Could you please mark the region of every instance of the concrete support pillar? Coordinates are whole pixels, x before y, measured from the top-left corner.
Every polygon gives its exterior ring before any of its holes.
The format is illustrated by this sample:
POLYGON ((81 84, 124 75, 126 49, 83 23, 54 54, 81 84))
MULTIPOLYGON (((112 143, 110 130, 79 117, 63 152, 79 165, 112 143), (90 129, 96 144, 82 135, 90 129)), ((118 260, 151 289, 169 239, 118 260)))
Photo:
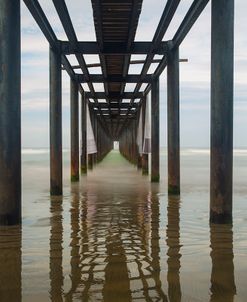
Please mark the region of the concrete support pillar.
POLYGON ((212 0, 212 11, 211 56, 211 155, 210 212, 210 221, 213 223, 232 223, 232 176, 233 154, 233 65, 234 43, 234 0, 212 0))
POLYGON ((144 175, 148 175, 149 173, 149 155, 147 154, 143 154, 142 157, 142 174, 144 175))
POLYGON ((71 180, 72 182, 80 180, 79 179, 79 111, 78 90, 78 86, 77 82, 71 79, 71 131, 71 180))
POLYGON ((138 155, 137 164, 137 168, 140 169, 142 169, 142 157, 139 153, 138 155))
POLYGON ((160 178, 160 170, 159 166, 160 160, 160 154, 159 150, 160 146, 159 133, 159 78, 153 80, 152 84, 151 93, 151 120, 152 118, 151 125, 151 150, 152 154, 151 159, 151 181, 154 182, 159 182, 160 178))
POLYGON ((168 59, 167 70, 167 106, 167 110, 168 118, 167 116, 168 142, 168 194, 180 194, 180 138, 179 115, 179 49, 175 49, 169 53, 168 59))
POLYGON ((83 96, 82 94, 81 103, 81 174, 86 174, 87 172, 87 116, 86 105, 87 101, 84 94, 83 96))
MULTIPOLYGON (((95 140, 96 146, 97 148, 97 142, 98 138, 97 131, 97 120, 95 115, 92 115, 93 119, 93 128, 95 140)), ((97 163, 97 153, 94 153, 93 156, 93 162, 95 166, 97 163)))
POLYGON ((62 96, 61 89, 62 91, 61 70, 61 55, 54 50, 50 48, 50 191, 51 195, 62 195, 63 190, 62 177, 62 96))
POLYGON ((88 154, 88 169, 92 170, 93 168, 94 159, 93 158, 94 154, 88 154))
POLYGON ((21 100, 20 79, 21 75, 20 66, 20 0, 15 0, 11 1, 7 0, 1 0, 0 3, 0 225, 13 225, 21 223, 21 105, 21 100))
MULTIPOLYGON (((148 155, 148 154, 143 153, 142 156, 142 174, 144 175, 148 175, 149 173, 148 155)), ((143 101, 143 105, 142 103, 143 108, 142 113, 142 123, 143 121, 142 130, 143 135, 142 139, 144 145, 144 141, 145 137, 144 138, 145 132, 145 125, 146 109, 147 102, 147 98, 146 96, 144 100, 143 101)))

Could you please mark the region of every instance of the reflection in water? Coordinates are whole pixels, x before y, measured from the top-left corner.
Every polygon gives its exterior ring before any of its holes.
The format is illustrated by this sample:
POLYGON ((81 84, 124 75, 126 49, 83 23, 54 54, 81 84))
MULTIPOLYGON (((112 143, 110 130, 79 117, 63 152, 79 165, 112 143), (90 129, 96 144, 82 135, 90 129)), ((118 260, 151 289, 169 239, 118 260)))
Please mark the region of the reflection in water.
POLYGON ((62 246, 63 238, 63 219, 62 212, 63 214, 62 202, 62 198, 58 197, 57 198, 53 197, 51 200, 50 213, 51 211, 50 226, 51 224, 50 239, 50 297, 51 301, 62 302, 63 300, 62 296, 63 292, 63 280, 62 255, 63 250, 62 246))
MULTIPOLYGON (((102 175, 95 175, 83 185, 73 184, 71 193, 70 216, 70 238, 67 245, 64 233, 63 218, 66 214, 62 206, 62 199, 52 199, 51 204, 50 261, 50 301, 84 301, 124 302, 133 301, 158 301, 181 302, 184 298, 187 302, 186 287, 182 292, 180 282, 181 255, 180 222, 180 199, 173 196, 168 197, 166 234, 162 231, 162 225, 160 219, 160 201, 155 188, 143 179, 139 182, 128 180, 124 185, 121 174, 114 173, 114 187, 107 181, 102 181, 102 175), (164 238, 166 236, 168 271, 161 267, 162 260, 165 256, 164 238), (66 251, 63 255, 63 244, 70 249, 70 259, 66 258, 66 251), (64 281, 65 272, 69 271, 70 282, 64 281), (168 284, 168 294, 163 291, 168 284), (167 272, 167 283, 164 277, 167 272), (65 257, 64 262, 61 257, 65 257)), ((231 226, 221 226, 211 225, 211 254, 212 262, 211 285, 211 302, 232 302, 236 293, 234 278, 232 231, 231 226)), ((21 291, 21 255, 19 242, 19 249, 15 248, 11 261, 19 262, 16 281, 19 297, 13 300, 11 296, 7 300, 0 297, 1 301, 20 301, 21 291)), ((1 253, 0 258, 1 267, 7 267, 8 258, 1 253)), ((3 279, 10 280, 10 275, 5 277, 1 270, 0 288, 3 279)), ((13 275, 14 267, 8 264, 10 268, 9 272, 13 275)), ((1 295, 14 293, 4 291, 0 289, 1 295)), ((199 236, 195 239, 201 240, 200 233, 192 236, 199 236)), ((184 266, 188 265, 184 254, 184 266)), ((113 174, 112 170, 108 172, 109 176, 113 174)), ((204 282, 207 291, 209 286, 204 282)), ((1 236, 1 241, 6 237, 1 236)), ((191 297, 187 297, 189 302, 191 297)))
POLYGON ((181 256, 180 251, 180 229, 179 225, 180 217, 179 213, 180 205, 180 199, 174 196, 169 196, 168 201, 167 213, 168 219, 167 229, 166 233, 167 235, 167 239, 168 253, 167 251, 168 259, 167 261, 168 267, 167 279, 168 283, 168 295, 170 301, 179 302, 181 301, 181 291, 179 271, 180 269, 180 260, 181 256))
POLYGON ((133 192, 130 201, 126 202, 126 198, 120 198, 120 203, 113 194, 109 196, 109 191, 104 197, 99 194, 96 187, 86 191, 81 197, 79 191, 74 186, 71 208, 71 275, 71 287, 64 296, 66 301, 80 300, 85 301, 103 301, 108 302, 141 300, 146 301, 167 301, 167 296, 163 293, 160 276, 159 217, 159 200, 155 195, 151 197, 151 193, 140 191, 133 192))
POLYGON ((160 215, 159 204, 159 200, 157 197, 157 195, 153 195, 151 202, 151 256, 152 260, 151 261, 152 277, 154 278, 155 284, 155 288, 157 292, 158 296, 159 299, 163 299, 160 301, 167 301, 167 296, 163 293, 162 288, 162 286, 160 278, 160 258, 159 231, 160 215))
POLYGON ((21 291, 21 237, 21 227, 17 226, 19 227, 0 227, 0 301, 17 302, 21 301, 22 292, 21 291))
POLYGON ((106 238, 106 252, 107 256, 106 259, 106 265, 104 271, 105 275, 105 279, 103 289, 103 295, 104 301, 131 301, 130 282, 128 275, 127 262, 127 257, 125 253, 124 245, 122 239, 123 230, 121 224, 114 222, 115 219, 119 219, 121 217, 112 217, 112 220, 110 224, 106 238))
POLYGON ((231 225, 217 225, 211 224, 210 229, 211 237, 211 255, 212 261, 211 284, 211 302, 230 302, 234 301, 234 297, 236 294, 236 289, 234 277, 234 270, 233 257, 234 259, 233 250, 233 234, 231 225))
MULTIPOLYGON (((78 186, 75 183, 72 188, 72 199, 70 211, 71 223, 71 236, 70 234, 71 239, 70 243, 71 249, 71 261, 70 259, 71 271, 70 275, 71 281, 71 287, 69 291, 65 295, 65 301, 73 301, 73 294, 79 286, 81 281, 81 277, 80 256, 80 219, 83 224, 86 220, 86 216, 82 217, 80 217, 80 211, 79 213, 80 205, 80 199, 78 186)), ((84 244, 82 247, 83 248, 84 244)))

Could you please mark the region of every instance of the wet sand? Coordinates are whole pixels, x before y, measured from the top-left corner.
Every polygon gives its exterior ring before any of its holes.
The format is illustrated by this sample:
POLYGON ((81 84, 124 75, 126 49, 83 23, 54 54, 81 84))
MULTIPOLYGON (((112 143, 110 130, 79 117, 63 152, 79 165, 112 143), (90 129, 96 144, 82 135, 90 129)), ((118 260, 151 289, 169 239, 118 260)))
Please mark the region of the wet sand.
MULTIPOLYGON (((69 181, 69 174, 68 158, 65 158, 64 185, 64 198, 49 198, 48 160, 46 156, 24 158, 23 171, 23 228, 0 228, 0 301, 103 301, 107 302, 130 301, 215 301, 247 301, 246 279, 247 271, 247 216, 246 189, 240 179, 236 179, 234 202, 234 226, 225 226, 209 225, 208 220, 209 197, 208 192, 208 157, 204 154, 191 154, 182 156, 182 198, 168 197, 166 193, 165 156, 162 157, 161 185, 153 184, 115 151, 86 176, 82 177, 80 183, 71 185, 69 181)), ((247 170, 244 157, 238 167, 247 170)), ((240 177, 243 171, 238 170, 240 177)))

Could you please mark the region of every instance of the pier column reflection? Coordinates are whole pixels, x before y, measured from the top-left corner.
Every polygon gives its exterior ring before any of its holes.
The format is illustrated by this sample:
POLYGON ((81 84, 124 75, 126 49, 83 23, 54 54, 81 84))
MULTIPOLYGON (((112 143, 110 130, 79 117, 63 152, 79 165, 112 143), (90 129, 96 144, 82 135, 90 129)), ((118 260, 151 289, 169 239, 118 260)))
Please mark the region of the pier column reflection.
POLYGON ((51 214, 50 222, 51 226, 50 235, 50 297, 51 301, 58 302, 63 301, 63 285, 64 281, 63 272, 62 262, 63 258, 63 249, 62 245, 63 241, 63 216, 62 197, 53 197, 51 200, 50 212, 51 214))
POLYGON ((168 248, 167 254, 168 258, 167 262, 168 266, 167 278, 168 284, 168 291, 169 301, 180 302, 182 294, 181 295, 180 276, 180 260, 181 256, 180 251, 180 225, 179 227, 180 219, 180 212, 179 214, 180 206, 180 201, 179 197, 173 196, 168 196, 168 205, 167 209, 168 221, 166 233, 167 235, 167 240, 166 240, 168 248))
POLYGON ((230 302, 234 301, 234 297, 236 294, 236 290, 234 274, 233 251, 233 234, 231 225, 223 225, 211 224, 210 227, 211 253, 212 264, 211 281, 211 297, 210 302, 230 302))
POLYGON ((164 293, 162 289, 162 285, 160 277, 161 268, 160 267, 160 245, 159 241, 160 237, 159 233, 160 225, 160 215, 159 198, 158 198, 156 193, 153 192, 151 199, 151 261, 150 265, 152 269, 152 276, 154 280, 155 286, 155 288, 158 294, 159 299, 161 299, 161 301, 168 301, 166 294, 164 293))
MULTIPOLYGON (((81 233, 80 235, 81 230, 80 225, 80 202, 79 189, 79 185, 75 184, 72 187, 72 198, 70 211, 71 217, 71 222, 70 220, 71 228, 70 242, 71 250, 71 261, 70 259, 71 271, 70 275, 71 281, 71 287, 69 291, 65 295, 65 301, 73 301, 73 296, 78 290, 79 285, 81 284, 82 274, 80 251, 81 246, 80 241, 81 233)), ((86 218, 82 217, 82 223, 85 223, 86 218)), ((84 238, 84 233, 82 235, 84 238)), ((83 244, 82 247, 83 249, 83 244)))
POLYGON ((121 223, 123 218, 122 213, 117 211, 113 208, 109 208, 109 227, 107 232, 105 244, 106 252, 106 265, 104 270, 105 278, 102 292, 103 296, 104 302, 113 302, 117 301, 128 302, 132 301, 130 286, 130 282, 127 265, 127 258, 126 249, 123 240, 123 234, 125 231, 125 226, 121 223))
POLYGON ((16 226, 14 227, 1 227, 0 230, 0 301, 13 302, 22 301, 21 278, 22 265, 21 256, 21 241, 22 237, 21 232, 21 226, 16 226))

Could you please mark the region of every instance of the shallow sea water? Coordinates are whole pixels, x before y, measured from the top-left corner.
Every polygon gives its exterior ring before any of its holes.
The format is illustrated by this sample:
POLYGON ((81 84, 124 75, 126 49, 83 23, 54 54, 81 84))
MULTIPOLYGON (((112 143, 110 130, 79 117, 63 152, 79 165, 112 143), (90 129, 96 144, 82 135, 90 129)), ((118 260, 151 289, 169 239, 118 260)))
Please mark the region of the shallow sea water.
POLYGON ((47 152, 29 151, 23 153, 23 227, 0 228, 0 302, 36 301, 103 301, 107 302, 136 301, 168 301, 175 302, 212 301, 216 302, 247 301, 247 187, 247 151, 237 150, 234 157, 234 226, 225 226, 209 225, 209 154, 207 150, 183 150, 181 156, 181 179, 182 185, 180 198, 167 196, 166 153, 161 154, 161 184, 153 184, 115 151, 111 152, 93 171, 89 171, 88 176, 81 177, 80 183, 71 185, 69 181, 69 153, 64 151, 64 198, 49 198, 49 156, 47 152))

